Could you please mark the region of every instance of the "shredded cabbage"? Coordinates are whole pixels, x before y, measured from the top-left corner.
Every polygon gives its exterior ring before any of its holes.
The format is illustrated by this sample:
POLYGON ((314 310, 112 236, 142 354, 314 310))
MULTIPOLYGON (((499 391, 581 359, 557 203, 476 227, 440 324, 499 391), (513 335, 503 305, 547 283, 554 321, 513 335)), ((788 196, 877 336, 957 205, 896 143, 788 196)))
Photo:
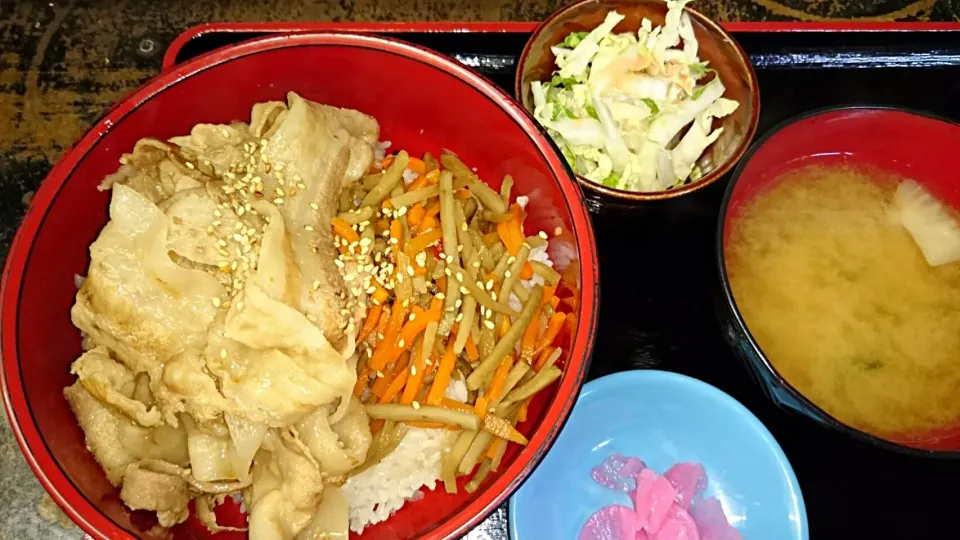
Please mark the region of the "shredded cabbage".
POLYGON ((646 18, 636 33, 612 33, 625 16, 615 12, 608 13, 601 24, 589 32, 573 32, 552 49, 558 69, 550 80, 531 83, 535 117, 553 137, 575 172, 594 182, 621 189, 640 191, 662 191, 699 179, 703 175, 696 161, 722 135, 722 129, 713 129, 713 119, 729 115, 738 107, 738 102, 722 97, 725 89, 715 71, 698 58, 699 47, 689 16, 682 10, 689 0, 670 0, 664 25, 656 27, 646 18))

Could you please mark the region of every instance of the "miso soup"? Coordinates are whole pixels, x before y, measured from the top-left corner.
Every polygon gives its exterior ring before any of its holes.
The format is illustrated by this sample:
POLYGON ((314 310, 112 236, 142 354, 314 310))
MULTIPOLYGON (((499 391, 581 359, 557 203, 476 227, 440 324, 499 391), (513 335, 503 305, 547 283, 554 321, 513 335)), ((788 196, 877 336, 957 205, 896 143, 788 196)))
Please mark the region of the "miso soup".
POLYGON ((890 215, 895 192, 902 179, 876 170, 837 166, 809 166, 787 174, 744 205, 732 220, 725 247, 726 265, 734 299, 751 334, 779 373, 804 395, 845 424, 884 437, 923 432, 960 422, 960 262, 930 266, 908 231, 890 215))

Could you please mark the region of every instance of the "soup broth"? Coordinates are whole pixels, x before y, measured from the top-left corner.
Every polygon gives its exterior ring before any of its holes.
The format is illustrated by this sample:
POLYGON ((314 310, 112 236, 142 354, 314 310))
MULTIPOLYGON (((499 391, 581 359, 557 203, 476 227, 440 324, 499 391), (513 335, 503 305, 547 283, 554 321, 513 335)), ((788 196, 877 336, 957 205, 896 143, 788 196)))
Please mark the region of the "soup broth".
POLYGON ((919 433, 952 424, 960 419, 960 262, 931 268, 908 232, 889 215, 899 178, 876 170, 837 166, 810 166, 794 171, 748 202, 733 219, 725 247, 726 264, 733 296, 750 332, 778 372, 805 396, 844 423, 882 437, 919 433))

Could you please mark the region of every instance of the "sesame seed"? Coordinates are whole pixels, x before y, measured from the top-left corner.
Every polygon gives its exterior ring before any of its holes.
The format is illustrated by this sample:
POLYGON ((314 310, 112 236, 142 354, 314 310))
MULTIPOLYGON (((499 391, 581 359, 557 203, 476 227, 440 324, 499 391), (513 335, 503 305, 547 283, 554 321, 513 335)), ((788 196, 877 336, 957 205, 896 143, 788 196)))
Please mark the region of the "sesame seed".
POLYGON ((398 346, 402 349, 405 345, 405 341, 406 340, 400 339, 398 343, 398 346))
POLYGON ((469 290, 465 287, 461 286, 460 289, 461 294, 469 294, 469 290))
POLYGON ((507 261, 508 264, 512 264, 516 261, 516 257, 512 256, 510 256, 507 261))
POLYGON ((555 228, 554 231, 555 236, 560 236, 562 233, 562 228, 558 226, 558 227, 555 228))
POLYGON ((315 210, 319 210, 319 205, 316 203, 310 203, 310 207, 315 210))
POLYGON ((462 321, 463 317, 463 313, 458 313, 458 314, 455 319, 455 322, 459 322, 462 321))
POLYGON ((277 198, 273 200, 274 204, 280 205, 284 202, 282 198, 277 198))
POLYGON ((408 266, 407 268, 407 272, 409 276, 413 277, 415 275, 415 271, 413 267, 412 266, 408 266))
POLYGON ((438 300, 442 300, 446 297, 445 296, 443 292, 439 292, 435 295, 438 300))
POLYGON ((192 170, 195 169, 195 165, 189 161, 184 163, 187 168, 192 170))
POLYGON ((461 223, 460 227, 462 231, 467 231, 469 227, 468 226, 466 222, 462 222, 464 223, 461 223))
POLYGON ((420 404, 416 401, 414 401, 413 400, 412 405, 414 409, 418 409, 420 408, 420 404))
POLYGON ((383 372, 378 370, 376 373, 377 378, 384 378, 384 376, 383 372))
POLYGON ((227 350, 224 348, 223 347, 220 351, 220 355, 221 359, 226 359, 227 355, 227 350))
POLYGON ((505 275, 506 278, 510 278, 512 274, 510 271, 511 270, 506 270, 504 275, 505 275))
POLYGON ((445 259, 446 263, 448 264, 452 264, 454 261, 454 257, 451 255, 447 255, 445 259))
POLYGON ((215 307, 220 307, 221 303, 221 299, 216 297, 212 299, 212 302, 215 307))
POLYGON ((494 282, 492 278, 487 281, 486 286, 485 288, 488 290, 492 290, 494 285, 494 282))
POLYGON ((457 299, 455 303, 455 308, 460 308, 462 305, 462 301, 461 299, 457 299))
POLYGON ((495 324, 490 320, 489 319, 484 321, 484 326, 491 330, 495 328, 495 324))
POLYGON ((312 231, 315 229, 312 226, 308 225, 307 225, 303 228, 307 231, 312 231))
POLYGON ((321 284, 322 283, 318 280, 315 280, 312 285, 312 287, 314 290, 318 290, 320 288, 321 284))

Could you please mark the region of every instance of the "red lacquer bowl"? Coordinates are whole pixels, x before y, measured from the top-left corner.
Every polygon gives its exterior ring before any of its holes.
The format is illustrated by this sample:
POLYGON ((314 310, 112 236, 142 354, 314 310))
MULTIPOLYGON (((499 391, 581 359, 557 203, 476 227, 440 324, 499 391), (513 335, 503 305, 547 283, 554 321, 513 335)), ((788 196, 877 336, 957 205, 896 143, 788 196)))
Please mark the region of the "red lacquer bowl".
MULTIPOLYGON (((512 444, 502 467, 474 495, 433 492, 362 535, 364 540, 426 538, 435 540, 459 537, 491 512, 513 492, 539 462, 562 427, 585 378, 593 343, 598 312, 598 271, 595 239, 577 182, 541 131, 520 106, 476 73, 444 57, 406 43, 366 35, 306 34, 262 39, 215 52, 159 76, 118 105, 59 162, 37 192, 10 251, 3 277, 2 300, 3 397, 13 429, 30 465, 52 497, 85 531, 96 539, 141 538, 209 538, 209 533, 193 518, 169 532, 152 530, 155 520, 148 512, 128 512, 85 446, 83 436, 61 391, 74 381, 67 367, 81 352, 80 333, 71 325, 69 312, 75 296, 74 274, 85 275, 89 261, 87 249, 105 223, 109 194, 96 190, 101 179, 118 168, 118 160, 141 137, 165 138, 188 133, 195 123, 247 121, 254 102, 284 99, 286 91, 296 91, 308 99, 363 111, 379 119, 383 139, 416 155, 448 147, 495 187, 508 172, 515 180, 514 194, 528 194, 531 232, 563 230, 551 243, 555 258, 570 260, 564 275, 578 307, 578 321, 561 380, 532 405, 527 422, 521 426, 531 443, 522 449, 512 444)), ((235 508, 221 508, 221 524, 240 519, 235 508)), ((245 538, 245 533, 222 533, 216 537, 228 540, 245 538)))
POLYGON ((960 211, 960 184, 950 172, 954 169, 955 154, 960 145, 960 125, 920 113, 888 108, 846 107, 813 112, 785 122, 772 130, 754 144, 735 172, 727 190, 720 213, 716 253, 723 284, 725 310, 721 318, 725 336, 736 354, 745 362, 768 396, 779 405, 799 412, 821 423, 854 437, 878 446, 915 455, 960 458, 960 423, 929 432, 898 434, 885 439, 856 429, 838 420, 803 395, 781 376, 757 343, 739 312, 727 278, 724 254, 730 223, 750 200, 792 171, 805 166, 843 164, 877 169, 915 180, 946 204, 960 211))

